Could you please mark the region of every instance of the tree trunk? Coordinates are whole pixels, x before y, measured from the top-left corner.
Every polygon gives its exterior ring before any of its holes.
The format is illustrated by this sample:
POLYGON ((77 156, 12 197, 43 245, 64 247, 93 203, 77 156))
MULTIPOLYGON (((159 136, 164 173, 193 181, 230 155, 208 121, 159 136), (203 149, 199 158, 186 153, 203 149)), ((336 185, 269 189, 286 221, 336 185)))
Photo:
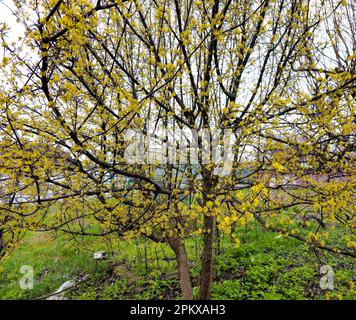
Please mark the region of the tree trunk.
POLYGON ((175 254, 178 267, 179 280, 182 293, 184 300, 193 300, 193 293, 191 280, 190 269, 186 252, 184 244, 182 240, 178 238, 169 239, 169 243, 171 247, 175 254))
POLYGON ((200 283, 199 300, 209 300, 211 297, 211 289, 213 278, 213 233, 214 217, 205 215, 204 218, 204 227, 205 231, 204 236, 204 244, 202 256, 202 266, 200 278, 200 283))

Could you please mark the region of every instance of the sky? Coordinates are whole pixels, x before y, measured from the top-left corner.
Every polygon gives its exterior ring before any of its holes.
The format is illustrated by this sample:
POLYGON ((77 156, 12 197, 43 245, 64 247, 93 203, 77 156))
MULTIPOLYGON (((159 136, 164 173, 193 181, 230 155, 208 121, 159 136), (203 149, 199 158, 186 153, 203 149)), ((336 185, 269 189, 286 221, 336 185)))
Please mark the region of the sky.
MULTIPOLYGON (((18 41, 18 37, 23 34, 24 29, 22 25, 16 21, 16 19, 12 11, 14 8, 14 4, 12 0, 0 0, 0 27, 5 22, 11 29, 9 33, 8 34, 7 42, 18 41)), ((2 60, 4 52, 3 50, 0 50, 0 59, 2 60)))
POLYGON ((11 11, 11 8, 14 8, 14 5, 12 0, 0 0, 0 21, 1 23, 5 22, 9 25, 13 26, 14 25, 18 25, 14 16, 11 11))

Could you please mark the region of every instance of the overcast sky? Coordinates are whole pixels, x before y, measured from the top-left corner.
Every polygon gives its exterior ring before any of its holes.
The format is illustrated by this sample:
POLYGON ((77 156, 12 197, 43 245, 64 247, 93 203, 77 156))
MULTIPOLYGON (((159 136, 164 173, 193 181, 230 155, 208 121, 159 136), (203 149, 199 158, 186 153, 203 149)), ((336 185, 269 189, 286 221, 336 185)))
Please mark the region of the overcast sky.
POLYGON ((13 1, 11 0, 0 0, 0 19, 1 23, 6 22, 7 24, 12 25, 16 24, 16 20, 13 15, 10 9, 14 7, 13 1))
MULTIPOLYGON (((0 0, 0 27, 4 21, 11 29, 10 33, 8 33, 9 39, 8 37, 9 42, 18 40, 18 36, 23 35, 23 30, 24 32, 23 26, 17 22, 15 17, 12 11, 10 10, 14 10, 14 4, 12 0, 0 0)), ((0 50, 0 58, 2 58, 3 54, 3 50, 0 50)))

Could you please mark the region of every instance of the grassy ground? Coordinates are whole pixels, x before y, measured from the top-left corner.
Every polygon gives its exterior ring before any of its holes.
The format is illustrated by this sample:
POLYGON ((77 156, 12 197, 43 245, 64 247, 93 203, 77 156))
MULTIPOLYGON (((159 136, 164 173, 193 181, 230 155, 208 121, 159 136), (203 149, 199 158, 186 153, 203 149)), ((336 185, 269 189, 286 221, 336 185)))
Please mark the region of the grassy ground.
MULTIPOLYGON (((180 292, 175 271, 175 262, 172 251, 165 245, 152 243, 143 239, 132 242, 121 240, 90 238, 72 240, 62 236, 53 237, 43 233, 29 233, 9 257, 0 263, 0 299, 37 299, 45 297, 56 290, 63 282, 88 274, 89 279, 66 293, 67 299, 180 299, 180 292), (19 285, 21 265, 31 265, 35 270, 34 290, 22 290, 19 285), (105 250, 109 252, 109 259, 105 261, 95 262, 92 257, 94 251, 105 250)), ((322 252, 315 252, 296 240, 281 238, 275 234, 259 229, 252 223, 239 230, 241 244, 237 249, 229 238, 221 238, 219 252, 216 256, 215 280, 212 290, 213 299, 356 299, 354 288, 356 277, 353 259, 322 252), (320 266, 325 264, 331 265, 335 272, 335 290, 324 291, 320 289, 319 282, 321 276, 319 272, 320 266)), ((201 247, 200 238, 187 241, 188 251, 192 264, 194 291, 197 292, 199 268, 199 254, 201 247)))

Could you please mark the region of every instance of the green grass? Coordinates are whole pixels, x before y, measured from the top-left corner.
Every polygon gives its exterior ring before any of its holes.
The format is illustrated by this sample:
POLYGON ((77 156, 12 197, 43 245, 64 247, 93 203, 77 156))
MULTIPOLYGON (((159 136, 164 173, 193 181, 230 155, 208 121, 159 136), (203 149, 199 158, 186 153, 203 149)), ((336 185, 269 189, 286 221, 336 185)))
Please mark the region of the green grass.
MULTIPOLYGON (((30 299, 46 295, 54 291, 64 282, 71 279, 75 276, 80 276, 86 274, 92 274, 96 272, 100 272, 103 266, 97 265, 88 253, 84 251, 79 252, 75 247, 60 237, 54 240, 49 235, 41 233, 33 234, 27 235, 9 257, 0 264, 0 299, 30 299), (33 290, 22 290, 19 286, 19 280, 23 275, 19 272, 22 265, 28 265, 33 267, 35 276, 34 286, 33 290)), ((97 244, 98 249, 104 246, 101 244, 97 244)))
MULTIPOLYGON (((0 299, 38 299, 55 291, 63 282, 86 274, 90 275, 89 279, 67 293, 68 299, 180 299, 180 292, 175 270, 175 260, 172 252, 166 245, 153 243, 142 239, 130 241, 89 237, 74 241, 62 235, 55 237, 42 233, 28 233, 12 254, 0 263, 0 299), (34 290, 22 290, 19 285, 21 265, 30 265, 35 269, 34 290), (105 250, 109 251, 109 260, 97 263, 92 259, 93 251, 105 250)), ((296 240, 276 237, 276 234, 262 230, 252 223, 237 230, 241 240, 240 248, 235 247, 229 237, 222 237, 220 243, 220 253, 215 256, 215 279, 212 290, 212 299, 356 299, 356 295, 353 288, 356 277, 353 259, 324 252, 315 253, 306 246, 296 240), (331 291, 322 291, 319 286, 320 277, 319 270, 322 264, 332 265, 335 272, 335 289, 331 291)), ((187 240, 188 254, 191 260, 194 292, 198 291, 199 254, 202 245, 200 237, 187 240)))
POLYGON ((228 247, 222 255, 216 257, 217 280, 213 286, 213 298, 220 299, 324 299, 328 298, 337 299, 355 299, 356 297, 353 287, 356 274, 353 265, 354 259, 322 252, 315 253, 302 243, 294 239, 286 238, 280 238, 273 233, 260 230, 256 231, 250 224, 245 232, 241 232, 242 243, 239 249, 228 247), (335 272, 335 289, 331 291, 321 291, 319 284, 321 275, 319 271, 321 265, 331 265, 335 272))

